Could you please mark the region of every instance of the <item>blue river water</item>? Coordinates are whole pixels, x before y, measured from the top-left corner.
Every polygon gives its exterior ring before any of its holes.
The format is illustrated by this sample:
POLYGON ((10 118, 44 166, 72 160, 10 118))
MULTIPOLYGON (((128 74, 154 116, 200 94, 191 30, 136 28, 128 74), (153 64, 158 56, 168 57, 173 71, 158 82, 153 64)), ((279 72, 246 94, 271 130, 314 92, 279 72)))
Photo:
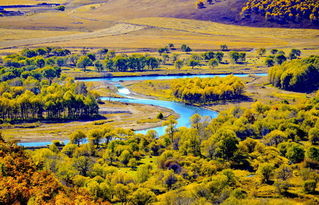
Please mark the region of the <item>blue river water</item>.
MULTIPOLYGON (((132 103, 145 104, 150 105, 159 106, 170 109, 179 114, 178 122, 177 127, 190 127, 190 117, 196 113, 202 116, 207 116, 211 118, 215 118, 218 114, 217 112, 203 108, 186 104, 181 102, 166 101, 160 100, 148 99, 133 97, 128 89, 120 85, 119 82, 125 81, 142 80, 163 80, 167 79, 190 78, 198 77, 203 78, 214 77, 218 76, 223 77, 229 76, 225 74, 221 75, 211 74, 206 74, 204 75, 195 75, 173 76, 145 76, 123 77, 103 78, 85 79, 80 81, 84 82, 95 81, 104 81, 113 82, 118 88, 118 93, 124 98, 110 98, 102 97, 101 100, 109 100, 128 103, 132 103)), ((24 142, 18 144, 27 147, 40 146, 46 146, 52 142, 24 142)), ((165 132, 165 127, 159 127, 137 131, 135 133, 141 133, 145 134, 149 130, 155 130, 159 136, 163 135, 165 132)), ((235 76, 242 77, 248 76, 248 74, 235 74, 235 76)), ((260 76, 266 76, 267 74, 264 73, 260 74, 254 74, 260 76)), ((65 140, 64 143, 68 143, 68 140, 65 140)))

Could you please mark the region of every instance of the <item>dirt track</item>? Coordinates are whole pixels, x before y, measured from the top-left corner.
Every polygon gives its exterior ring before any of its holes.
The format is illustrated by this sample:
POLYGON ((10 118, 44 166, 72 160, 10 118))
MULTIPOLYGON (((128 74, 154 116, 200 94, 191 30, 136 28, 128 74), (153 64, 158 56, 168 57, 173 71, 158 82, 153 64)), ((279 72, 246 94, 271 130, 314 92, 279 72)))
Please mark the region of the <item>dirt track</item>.
POLYGON ((105 29, 99 30, 93 32, 74 34, 62 36, 53 37, 39 38, 30 39, 18 40, 14 40, 4 41, 0 42, 0 49, 32 45, 50 43, 67 41, 74 40, 86 39, 93 38, 97 38, 106 36, 117 35, 125 34, 131 32, 140 30, 146 28, 146 26, 142 26, 138 25, 124 23, 120 23, 105 29))

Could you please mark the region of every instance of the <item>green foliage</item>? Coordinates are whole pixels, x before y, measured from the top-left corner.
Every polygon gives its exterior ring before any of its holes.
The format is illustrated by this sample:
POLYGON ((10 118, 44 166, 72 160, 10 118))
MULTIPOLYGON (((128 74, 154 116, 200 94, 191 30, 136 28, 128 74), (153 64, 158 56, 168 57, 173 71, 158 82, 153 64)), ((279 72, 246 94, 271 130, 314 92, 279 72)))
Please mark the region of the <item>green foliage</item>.
POLYGON ((93 65, 93 63, 91 59, 87 56, 82 56, 78 59, 77 64, 76 66, 80 68, 83 68, 84 71, 86 71, 86 67, 89 66, 93 65))
POLYGON ((308 180, 304 182, 304 186, 302 187, 304 187, 304 191, 307 193, 314 193, 317 185, 317 182, 314 180, 308 180))
POLYGON ((217 67, 219 63, 218 64, 218 60, 213 58, 214 59, 211 59, 209 60, 207 65, 211 68, 217 67))
POLYGON ((184 44, 181 46, 181 51, 188 53, 192 51, 192 50, 188 45, 184 44))
POLYGON ((65 11, 65 6, 61 5, 57 7, 54 9, 61 11, 65 11))
POLYGON ((246 53, 242 52, 232 51, 229 54, 229 56, 232 62, 235 63, 244 63, 242 62, 246 61, 246 53))
POLYGON ((265 183, 269 183, 272 176, 273 176, 274 172, 274 165, 269 163, 266 163, 259 165, 257 172, 261 178, 262 182, 265 183))

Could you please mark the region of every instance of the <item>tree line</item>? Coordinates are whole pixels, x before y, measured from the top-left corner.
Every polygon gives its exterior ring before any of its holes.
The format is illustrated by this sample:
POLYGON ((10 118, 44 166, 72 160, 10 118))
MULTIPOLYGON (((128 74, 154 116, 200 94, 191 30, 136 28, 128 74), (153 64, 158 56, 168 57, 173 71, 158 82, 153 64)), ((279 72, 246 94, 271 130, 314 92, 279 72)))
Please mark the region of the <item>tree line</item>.
POLYGON ((98 97, 87 91, 85 84, 75 82, 71 79, 66 79, 61 77, 61 67, 45 65, 45 62, 38 58, 39 53, 46 55, 51 55, 40 50, 38 52, 27 50, 22 51, 23 55, 14 54, 4 57, 4 65, 0 67, 0 122, 20 120, 62 119, 78 119, 86 117, 95 117, 98 113, 98 107, 96 97, 98 97))
POLYGON ((264 17, 268 21, 273 21, 279 23, 297 22, 298 23, 302 22, 305 20, 313 24, 318 25, 319 21, 319 2, 316 0, 279 0, 275 1, 271 0, 248 0, 243 8, 242 7, 241 16, 244 18, 253 18, 254 15, 260 15, 264 17))
POLYGON ((302 59, 296 59, 270 68, 269 75, 270 83, 277 87, 287 90, 307 92, 312 91, 317 89, 319 85, 319 56, 312 56, 302 59))
POLYGON ((240 78, 233 76, 228 76, 224 78, 217 77, 211 78, 202 78, 182 79, 178 79, 173 81, 171 88, 173 96, 185 102, 190 103, 209 103, 221 100, 229 100, 236 99, 242 97, 244 90, 244 85, 240 78))

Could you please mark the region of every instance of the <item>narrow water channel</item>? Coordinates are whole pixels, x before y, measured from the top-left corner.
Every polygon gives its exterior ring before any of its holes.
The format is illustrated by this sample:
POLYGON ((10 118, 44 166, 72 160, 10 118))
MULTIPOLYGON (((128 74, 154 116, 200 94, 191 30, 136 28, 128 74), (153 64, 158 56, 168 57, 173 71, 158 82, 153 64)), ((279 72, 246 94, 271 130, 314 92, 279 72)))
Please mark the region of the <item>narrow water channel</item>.
MULTIPOLYGON (((124 98, 116 98, 102 97, 101 100, 109 100, 128 103, 134 103, 151 105, 158 106, 170 109, 179 114, 178 122, 177 127, 183 127, 181 126, 190 127, 190 122, 189 120, 192 115, 196 113, 200 114, 202 116, 207 116, 211 118, 215 118, 218 113, 214 111, 199 107, 185 104, 185 103, 171 101, 167 101, 151 99, 140 98, 131 96, 131 92, 126 87, 122 87, 119 83, 124 81, 145 80, 164 80, 168 79, 191 78, 197 77, 204 78, 220 76, 218 77, 224 77, 229 76, 226 74, 220 75, 209 74, 205 75, 194 75, 172 76, 140 76, 124 77, 102 78, 96 78, 81 80, 82 82, 97 81, 106 81, 115 83, 119 87, 118 92, 124 98)), ((27 147, 40 146, 46 146, 52 142, 27 142, 18 144, 27 147)), ((159 136, 163 135, 165 132, 165 127, 161 126, 159 127, 137 131, 135 132, 140 133, 145 133, 149 130, 155 130, 159 136)), ((244 77, 249 76, 247 74, 236 74, 233 76, 244 77)), ((256 74, 254 75, 261 76, 265 76, 268 74, 256 74)), ((63 142, 68 144, 68 139, 63 142)))

